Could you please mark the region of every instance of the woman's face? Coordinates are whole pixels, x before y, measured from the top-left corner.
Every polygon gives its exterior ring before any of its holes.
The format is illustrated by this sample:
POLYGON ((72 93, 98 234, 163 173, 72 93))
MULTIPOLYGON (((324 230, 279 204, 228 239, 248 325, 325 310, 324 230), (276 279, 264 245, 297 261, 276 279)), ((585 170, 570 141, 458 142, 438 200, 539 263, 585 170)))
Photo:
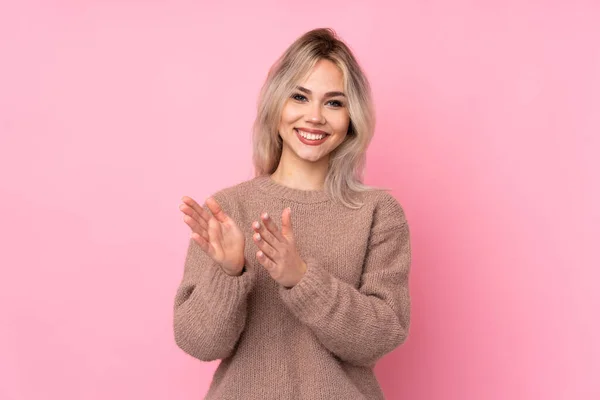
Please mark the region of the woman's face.
POLYGON ((319 60, 305 80, 300 83, 291 98, 287 99, 284 105, 278 131, 283 140, 284 154, 290 151, 299 158, 307 161, 314 162, 324 159, 328 161, 330 153, 344 141, 347 133, 350 121, 346 98, 343 92, 343 75, 341 71, 335 64, 328 60, 319 60))

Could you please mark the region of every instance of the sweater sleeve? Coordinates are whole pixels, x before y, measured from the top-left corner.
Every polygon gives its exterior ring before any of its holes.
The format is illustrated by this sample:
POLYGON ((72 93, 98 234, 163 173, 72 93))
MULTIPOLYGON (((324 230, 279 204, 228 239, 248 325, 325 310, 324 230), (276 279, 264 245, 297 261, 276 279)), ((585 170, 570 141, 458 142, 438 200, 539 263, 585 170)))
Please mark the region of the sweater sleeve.
POLYGON ((225 358, 232 353, 245 326, 247 311, 247 297, 255 282, 255 275, 253 270, 246 270, 239 276, 231 276, 225 273, 218 264, 207 255, 194 240, 190 238, 184 265, 183 277, 175 296, 174 309, 174 336, 177 345, 188 354, 203 361, 210 361, 225 358))
POLYGON ((324 346, 336 356, 342 360, 357 366, 374 366, 377 360, 404 342, 408 335, 410 319, 409 274, 411 259, 409 228, 402 209, 398 202, 390 196, 379 212, 371 232, 360 285, 358 289, 348 283, 337 278, 321 267, 313 260, 306 260, 307 270, 300 282, 290 289, 280 286, 279 291, 283 300, 297 318, 310 328, 324 346))

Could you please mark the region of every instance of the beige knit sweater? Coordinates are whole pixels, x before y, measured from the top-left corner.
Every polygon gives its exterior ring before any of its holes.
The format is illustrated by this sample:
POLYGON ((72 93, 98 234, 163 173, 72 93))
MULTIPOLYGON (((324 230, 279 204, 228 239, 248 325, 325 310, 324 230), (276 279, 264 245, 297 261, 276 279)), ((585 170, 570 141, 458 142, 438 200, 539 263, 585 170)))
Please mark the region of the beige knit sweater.
POLYGON ((205 399, 257 400, 284 399, 384 399, 383 394, 372 369, 377 360, 404 342, 408 334, 410 318, 409 275, 411 259, 409 230, 403 209, 393 196, 382 190, 362 193, 365 206, 358 210, 352 210, 329 199, 325 191, 306 191, 282 186, 266 174, 219 191, 213 195, 227 214, 234 219, 246 236, 246 271, 240 276, 229 276, 190 239, 181 283, 175 296, 174 313, 174 334, 177 345, 188 354, 203 361, 221 360, 205 399), (257 247, 252 238, 252 221, 258 221, 262 212, 268 212, 280 229, 282 212, 288 205, 291 209, 292 224, 297 248, 308 269, 300 282, 288 290, 273 280, 256 258, 257 247))

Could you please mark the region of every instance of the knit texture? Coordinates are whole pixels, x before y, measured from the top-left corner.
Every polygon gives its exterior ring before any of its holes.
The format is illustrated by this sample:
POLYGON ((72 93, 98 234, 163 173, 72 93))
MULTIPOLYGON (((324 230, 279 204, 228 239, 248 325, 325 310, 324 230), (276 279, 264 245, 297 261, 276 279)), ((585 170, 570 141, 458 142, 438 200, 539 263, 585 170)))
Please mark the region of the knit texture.
POLYGON ((393 196, 382 190, 361 193, 364 206, 354 211, 329 199, 325 191, 294 189, 281 185, 266 174, 221 190, 213 195, 227 214, 234 219, 246 236, 245 259, 246 271, 239 276, 228 276, 193 240, 189 241, 182 280, 175 297, 174 312, 174 334, 177 345, 188 354, 202 361, 221 360, 205 399, 250 400, 289 399, 385 399, 373 371, 375 362, 407 340, 410 320, 409 275, 411 259, 409 228, 402 207, 393 196), (300 283, 288 289, 278 284, 256 258, 257 247, 253 241, 252 221, 258 221, 262 212, 268 212, 277 226, 281 229, 281 214, 286 207, 290 207, 294 235, 298 252, 308 268, 300 283))

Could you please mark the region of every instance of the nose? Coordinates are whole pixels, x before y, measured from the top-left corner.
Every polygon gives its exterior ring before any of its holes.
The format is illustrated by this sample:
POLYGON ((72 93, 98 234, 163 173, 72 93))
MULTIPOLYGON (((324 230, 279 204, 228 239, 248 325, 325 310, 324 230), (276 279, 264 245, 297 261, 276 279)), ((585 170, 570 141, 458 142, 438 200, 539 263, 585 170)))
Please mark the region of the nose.
POLYGON ((311 107, 309 112, 307 115, 307 120, 310 122, 318 124, 322 124, 324 123, 323 119, 323 115, 322 111, 321 106, 319 103, 315 102, 313 106, 311 107))

